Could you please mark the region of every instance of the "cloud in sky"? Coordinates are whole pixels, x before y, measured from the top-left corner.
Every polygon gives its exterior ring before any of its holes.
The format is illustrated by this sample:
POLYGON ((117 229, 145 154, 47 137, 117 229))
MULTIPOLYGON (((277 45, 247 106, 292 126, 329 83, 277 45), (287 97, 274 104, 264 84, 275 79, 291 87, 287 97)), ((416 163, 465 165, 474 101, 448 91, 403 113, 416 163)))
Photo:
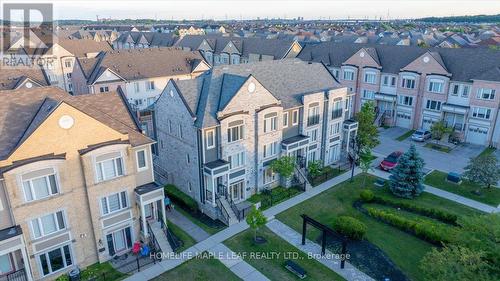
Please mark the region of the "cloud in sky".
MULTIPOLYGON (((54 0, 55 14, 56 19, 95 19, 97 15, 101 18, 123 19, 128 18, 134 19, 141 18, 174 19, 254 19, 258 17, 263 18, 288 18, 303 17, 307 19, 315 19, 376 18, 416 18, 430 16, 468 15, 485 14, 500 14, 500 1, 496 0, 400 0, 348 0, 246 0, 153 0, 142 1, 118 0, 88 0, 84 1, 60 0, 54 0)), ((32 0, 31 2, 48 2, 46 1, 32 0)))

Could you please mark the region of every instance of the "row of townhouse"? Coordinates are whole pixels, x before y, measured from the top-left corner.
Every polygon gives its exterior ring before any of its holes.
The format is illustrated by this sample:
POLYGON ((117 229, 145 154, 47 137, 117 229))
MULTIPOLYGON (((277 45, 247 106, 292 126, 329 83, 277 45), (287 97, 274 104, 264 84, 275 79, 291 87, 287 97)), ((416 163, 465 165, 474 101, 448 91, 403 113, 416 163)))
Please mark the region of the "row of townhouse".
POLYGON ((200 53, 180 50, 175 48, 151 48, 149 49, 138 49, 118 50, 100 53, 97 57, 78 59, 73 72, 74 94, 79 95, 109 92, 121 87, 129 103, 139 116, 142 128, 149 136, 153 137, 152 106, 170 79, 178 80, 191 79, 201 74, 209 68, 200 53))
POLYGON ((177 186, 185 193, 196 200, 203 211, 213 218, 218 218, 229 224, 234 223, 236 215, 229 204, 241 204, 253 194, 279 185, 279 177, 270 167, 271 162, 281 156, 294 156, 301 165, 295 172, 297 176, 304 175, 303 165, 315 160, 320 160, 326 165, 334 164, 344 157, 351 138, 357 132, 357 123, 346 119, 346 107, 349 96, 347 89, 343 89, 323 64, 305 62, 297 59, 251 63, 243 65, 220 65, 193 80, 169 81, 155 105, 155 118, 158 146, 156 164, 167 172, 168 182, 177 186), (229 217, 223 217, 226 211, 229 217))
POLYGON ((160 47, 172 47, 179 37, 172 33, 146 32, 123 32, 113 43, 114 50, 123 49, 145 48, 160 47))
POLYGON ((356 96, 350 112, 356 112, 365 101, 374 101, 377 107, 381 124, 412 129, 422 128, 428 129, 437 121, 442 120, 455 131, 456 135, 463 141, 474 144, 500 146, 500 52, 484 49, 446 49, 375 45, 327 43, 305 46, 298 57, 305 61, 322 62, 327 65, 333 75, 356 96))
POLYGON ((151 28, 151 32, 164 33, 177 33, 181 37, 188 35, 195 35, 214 34, 214 33, 223 34, 227 32, 224 26, 216 24, 207 24, 200 27, 192 25, 180 25, 164 24, 159 25, 153 25, 151 28))
POLYGON ((201 52, 208 63, 213 66, 224 64, 236 64, 270 60, 278 60, 296 57, 302 49, 299 43, 293 40, 266 39, 260 38, 252 38, 232 37, 217 35, 188 35, 176 42, 175 46, 189 50, 197 50, 201 52))
POLYGON ((164 195, 163 188, 155 184, 151 149, 153 141, 141 133, 122 93, 117 92, 83 96, 72 96, 56 87, 41 87, 0 92, 3 101, 0 105, 0 186, 0 280, 50 280, 77 267, 82 268, 97 262, 104 262, 116 256, 129 252, 135 241, 147 241, 151 234, 145 229, 160 229, 159 219, 165 221, 165 211, 162 207, 164 195))
POLYGON ((43 69, 39 67, 35 68, 28 67, 20 68, 14 68, 4 67, 0 73, 0 90, 12 90, 26 88, 32 88, 36 87, 47 86, 51 84, 43 69))

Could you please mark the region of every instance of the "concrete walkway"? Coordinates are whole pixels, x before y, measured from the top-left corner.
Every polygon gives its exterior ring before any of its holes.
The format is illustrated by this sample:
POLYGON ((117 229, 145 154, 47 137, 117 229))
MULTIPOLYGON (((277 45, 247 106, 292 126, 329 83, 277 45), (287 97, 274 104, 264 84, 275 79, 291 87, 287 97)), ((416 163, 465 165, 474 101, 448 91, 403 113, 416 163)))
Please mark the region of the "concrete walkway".
POLYGON ((277 235, 303 252, 311 256, 316 260, 321 263, 347 280, 355 280, 359 281, 368 280, 375 280, 359 270, 346 261, 344 269, 340 269, 340 259, 335 258, 335 254, 327 250, 324 256, 321 253, 321 246, 306 238, 305 246, 301 244, 302 240, 301 234, 278 220, 274 219, 267 223, 267 227, 277 235))
POLYGON ((237 255, 227 247, 221 243, 220 243, 210 249, 209 252, 214 254, 216 258, 217 258, 229 269, 236 275, 243 280, 254 281, 266 281, 270 280, 245 261, 240 257, 237 257, 237 255))
POLYGON ((211 235, 194 223, 182 214, 173 208, 171 210, 166 212, 167 219, 174 224, 180 228, 188 234, 197 242, 203 241, 211 235))
MULTIPOLYGON (((460 204, 464 205, 483 212, 490 213, 496 213, 500 212, 500 209, 465 197, 437 188, 428 185, 424 185, 425 187, 424 191, 460 204)), ((390 173, 382 171, 378 169, 374 169, 368 173, 384 179, 389 179, 390 173)))

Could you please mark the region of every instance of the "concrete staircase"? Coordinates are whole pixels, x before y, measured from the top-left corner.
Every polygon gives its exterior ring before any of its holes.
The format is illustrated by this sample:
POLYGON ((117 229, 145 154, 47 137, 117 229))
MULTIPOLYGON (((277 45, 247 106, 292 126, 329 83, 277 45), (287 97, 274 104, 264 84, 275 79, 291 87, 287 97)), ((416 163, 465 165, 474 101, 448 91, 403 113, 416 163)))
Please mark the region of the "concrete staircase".
POLYGON ((219 209, 220 207, 222 214, 222 221, 225 223, 229 226, 238 223, 238 220, 228 201, 224 197, 220 197, 217 199, 221 202, 220 203, 219 209))
POLYGON ((168 253, 173 252, 173 251, 167 238, 166 234, 161 227, 161 226, 160 222, 156 221, 152 222, 149 222, 150 227, 153 234, 158 244, 158 245, 163 253, 168 253))

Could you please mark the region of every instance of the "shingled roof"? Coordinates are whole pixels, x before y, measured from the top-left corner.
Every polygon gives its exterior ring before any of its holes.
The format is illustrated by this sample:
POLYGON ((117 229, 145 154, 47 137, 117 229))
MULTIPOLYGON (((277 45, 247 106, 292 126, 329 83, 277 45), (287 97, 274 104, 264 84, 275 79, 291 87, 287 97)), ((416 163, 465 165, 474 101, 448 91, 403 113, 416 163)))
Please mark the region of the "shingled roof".
POLYGON ((74 55, 74 56, 79 58, 88 56, 86 54, 97 53, 104 51, 111 51, 113 50, 110 44, 106 41, 100 41, 100 42, 90 39, 59 39, 56 43, 58 44, 66 50, 74 55))
POLYGON ((3 67, 0 72, 0 90, 13 90, 19 87, 23 83, 29 79, 40 86, 45 86, 50 85, 44 72, 41 68, 9 68, 3 67))
POLYGON ((173 33, 146 32, 136 32, 133 31, 129 32, 124 32, 117 38, 116 42, 125 43, 135 43, 133 44, 143 43, 140 41, 145 39, 148 46, 159 47, 169 47, 173 46, 176 41, 178 40, 178 36, 173 33), (129 42, 130 39, 133 42, 129 42))
POLYGON ((193 50, 197 50, 204 40, 206 40, 216 54, 220 54, 231 41, 243 57, 247 57, 251 54, 257 54, 271 56, 275 59, 280 59, 284 57, 290 49, 294 41, 292 40, 269 39, 257 38, 233 37, 218 35, 186 35, 175 44, 176 46, 193 50))
POLYGON ((476 48, 472 49, 464 48, 424 48, 408 46, 395 46, 372 44, 349 44, 329 42, 319 44, 306 45, 299 54, 298 58, 307 61, 322 62, 329 66, 338 67, 361 48, 373 48, 377 54, 384 73, 389 73, 398 74, 401 69, 428 51, 452 74, 451 79, 454 81, 470 82, 475 79, 500 82, 500 76, 497 69, 500 67, 500 52, 483 48, 476 48))
POLYGON ((79 59, 79 62, 87 76, 89 85, 94 83, 105 70, 109 69, 121 77, 126 80, 138 80, 148 78, 171 76, 190 74, 199 64, 205 62, 199 51, 187 51, 174 48, 150 48, 148 49, 119 50, 101 53, 96 59, 79 59))
POLYGON ((191 110, 196 117, 195 125, 199 127, 208 127, 218 125, 217 114, 237 92, 241 86, 250 75, 254 77, 274 96, 281 101, 282 107, 287 108, 302 106, 302 95, 320 92, 340 87, 338 83, 322 63, 309 63, 296 59, 279 60, 268 61, 235 65, 226 65, 216 66, 210 71, 194 80, 173 82, 191 110))
POLYGON ((153 142, 149 138, 141 133, 137 123, 128 107, 128 104, 121 93, 117 92, 113 92, 102 94, 72 96, 61 89, 56 87, 42 87, 31 89, 23 89, 11 91, 0 91, 0 95, 3 101, 0 105, 0 128, 2 128, 0 134, 0 159, 6 159, 8 155, 26 140, 31 134, 52 112, 59 103, 64 102, 72 106, 117 131, 124 134, 128 134, 131 146, 137 146, 153 142))

